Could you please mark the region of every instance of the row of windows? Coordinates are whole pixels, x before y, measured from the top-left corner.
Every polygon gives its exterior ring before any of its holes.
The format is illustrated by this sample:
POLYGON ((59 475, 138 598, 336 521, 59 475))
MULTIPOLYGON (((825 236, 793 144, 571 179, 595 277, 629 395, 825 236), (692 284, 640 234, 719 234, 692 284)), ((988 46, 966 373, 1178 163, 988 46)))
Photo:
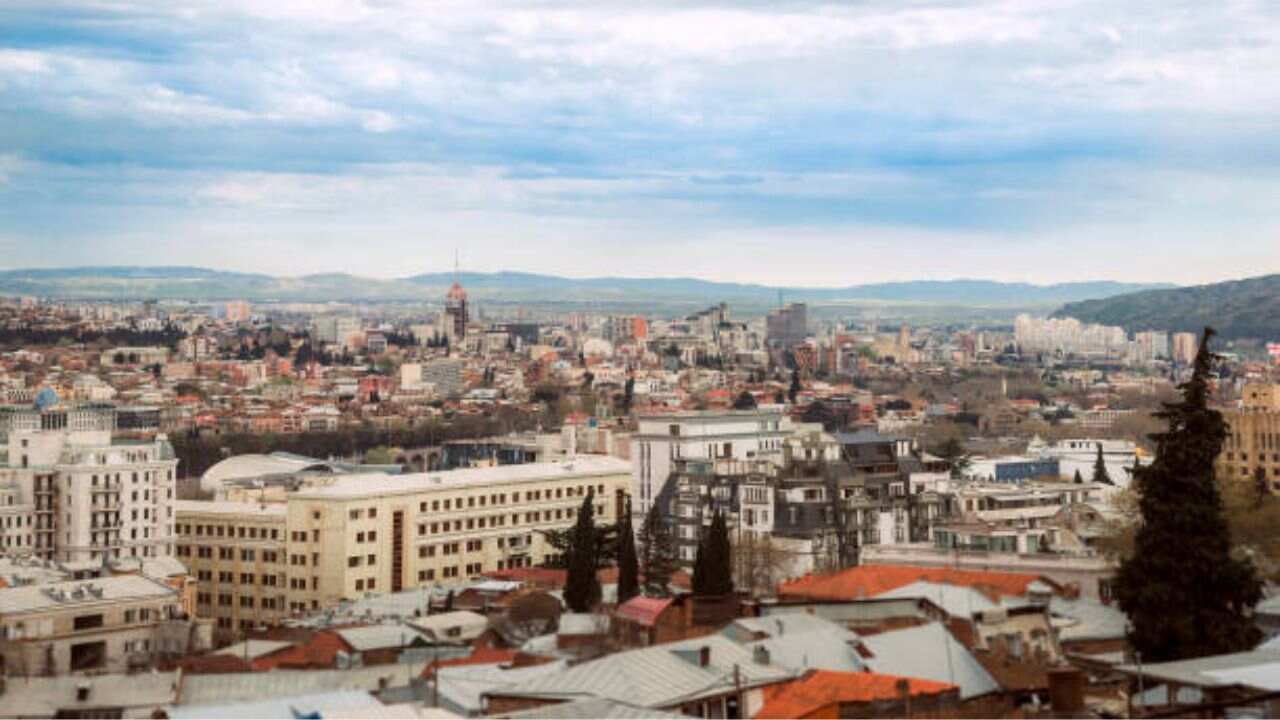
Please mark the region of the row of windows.
POLYGON ((275 528, 264 528, 227 525, 212 525, 179 523, 177 527, 178 534, 187 535, 218 537, 237 537, 245 539, 262 539, 279 540, 279 530, 275 528))
MULTIPOLYGON (((283 609, 284 605, 284 598, 269 597, 257 598, 251 595, 242 595, 236 596, 230 593, 218 593, 216 597, 217 606, 227 608, 235 606, 246 609, 252 609, 256 607, 267 610, 283 609)), ((215 597, 213 593, 197 593, 197 605, 209 606, 214 604, 215 597)))
MULTIPOLYGON (((576 519, 577 507, 562 508, 525 512, 522 517, 519 513, 513 513, 509 516, 505 515, 497 515, 418 524, 418 535, 423 536, 468 530, 483 529, 487 527, 504 527, 508 525, 519 525, 522 521, 527 524, 533 524, 557 521, 567 521, 576 519)), ((602 504, 595 506, 596 516, 603 516, 606 507, 602 504)))
MULTIPOLYGON (((253 562, 260 557, 263 563, 274 563, 279 562, 280 554, 276 551, 264 550, 260 552, 252 548, 240 548, 238 555, 241 562, 253 562)), ((237 558, 236 547, 217 547, 217 556, 218 560, 231 561, 237 558)), ((212 559, 214 548, 209 546, 195 546, 196 557, 204 559, 212 559)), ((192 547, 184 544, 179 544, 176 548, 176 554, 180 557, 190 557, 192 547)))

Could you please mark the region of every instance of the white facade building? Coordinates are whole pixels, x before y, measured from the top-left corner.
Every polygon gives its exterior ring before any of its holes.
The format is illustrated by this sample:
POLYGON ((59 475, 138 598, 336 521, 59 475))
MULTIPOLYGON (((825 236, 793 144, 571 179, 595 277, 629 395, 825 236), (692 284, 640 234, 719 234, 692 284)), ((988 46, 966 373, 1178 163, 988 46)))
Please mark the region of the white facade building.
POLYGON ((100 563, 105 559, 167 557, 173 554, 175 479, 177 460, 165 434, 150 440, 112 440, 113 408, 99 408, 102 426, 92 430, 74 427, 86 423, 85 410, 30 412, 40 424, 58 428, 30 429, 27 413, 15 414, 0 463, 0 497, 23 512, 3 514, 5 550, 63 562, 100 563), (68 427, 68 416, 79 418, 68 427))
POLYGON ((765 459, 781 462, 784 440, 790 432, 783 428, 783 414, 776 410, 745 410, 739 411, 697 412, 652 415, 639 418, 638 430, 632 438, 631 452, 633 481, 632 494, 634 512, 645 514, 667 481, 674 467, 674 460, 682 458, 723 459, 765 459))

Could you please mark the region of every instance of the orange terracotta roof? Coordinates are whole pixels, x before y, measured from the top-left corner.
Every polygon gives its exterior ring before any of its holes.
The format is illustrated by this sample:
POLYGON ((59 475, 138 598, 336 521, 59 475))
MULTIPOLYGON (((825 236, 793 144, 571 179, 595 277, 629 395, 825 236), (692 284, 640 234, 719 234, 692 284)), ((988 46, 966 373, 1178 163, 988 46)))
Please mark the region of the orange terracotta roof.
POLYGON ((965 570, 950 568, 889 565, 862 565, 827 575, 810 575, 779 584, 779 595, 817 600, 848 600, 869 598, 918 581, 923 581, 971 587, 995 596, 1021 596, 1026 594, 1028 585, 1038 580, 1056 588, 1057 584, 1041 576, 1033 574, 965 570))
POLYGON ((883 674, 816 670, 792 682, 764 688, 765 703, 754 717, 771 719, 802 718, 814 715, 825 708, 842 703, 862 703, 895 699, 900 697, 898 686, 901 681, 906 681, 909 694, 914 697, 938 694, 957 689, 955 685, 934 681, 883 674))
POLYGON ((335 667, 338 653, 350 653, 354 650, 344 641, 338 633, 331 629, 316 632, 305 641, 282 649, 273 653, 252 660, 253 668, 260 671, 279 668, 310 669, 331 668, 335 667))

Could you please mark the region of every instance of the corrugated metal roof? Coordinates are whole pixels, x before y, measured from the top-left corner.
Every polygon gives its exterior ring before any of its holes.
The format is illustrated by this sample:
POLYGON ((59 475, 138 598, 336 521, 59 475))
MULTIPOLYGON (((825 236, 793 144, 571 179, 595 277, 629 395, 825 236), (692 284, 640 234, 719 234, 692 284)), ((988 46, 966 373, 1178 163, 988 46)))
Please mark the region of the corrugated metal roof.
POLYGON ((751 650, 720 636, 708 636, 691 640, 622 652, 586 662, 550 676, 540 677, 504 690, 501 694, 526 697, 563 698, 600 697, 646 707, 668 707, 684 701, 722 692, 734 686, 734 672, 736 666, 742 686, 749 687, 782 681, 795 676, 793 671, 774 665, 760 665, 755 662, 751 650), (705 667, 699 664, 699 651, 704 647, 709 649, 709 662, 705 667))
POLYGON ((308 693, 268 698, 247 702, 218 703, 177 707, 169 710, 169 717, 177 719, 206 719, 210 720, 247 718, 293 720, 315 714, 322 718, 400 718, 416 720, 418 716, 413 707, 407 705, 385 706, 368 691, 343 691, 308 693))
POLYGON ((949 683, 960 687, 962 700, 998 691, 999 685, 974 656, 939 623, 929 624, 862 637, 861 642, 872 654, 864 660, 870 670, 878 673, 907 676, 949 683))
POLYGON ((343 670, 314 670, 310 671, 276 670, 265 672, 188 675, 184 677, 178 704, 183 706, 254 700, 276 696, 284 696, 326 691, 350 690, 373 691, 379 688, 380 681, 384 678, 389 686, 406 685, 420 675, 426 662, 368 666, 343 670))
POLYGON ((344 628, 334 630, 352 649, 358 652, 389 648, 408 647, 415 642, 424 643, 428 641, 427 637, 416 629, 406 624, 384 624, 367 626, 344 628))
POLYGON ((672 720, 678 719, 687 720, 687 716, 681 714, 661 711, 603 698, 589 698, 539 707, 515 713, 496 715, 501 718, 541 720, 672 720))
MULTIPOLYGON (((1239 685, 1265 690, 1280 690, 1280 650, 1260 650, 1220 655, 1164 663, 1144 664, 1141 668, 1141 674, 1149 678, 1154 678, 1185 685, 1209 688, 1239 685)), ((1133 675, 1140 674, 1137 665, 1121 665, 1117 670, 1133 675)))

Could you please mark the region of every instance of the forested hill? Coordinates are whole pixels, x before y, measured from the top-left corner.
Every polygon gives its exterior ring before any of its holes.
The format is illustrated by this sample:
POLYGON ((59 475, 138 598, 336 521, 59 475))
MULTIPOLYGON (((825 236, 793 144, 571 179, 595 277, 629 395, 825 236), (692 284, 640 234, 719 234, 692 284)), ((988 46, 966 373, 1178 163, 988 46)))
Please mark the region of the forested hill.
POLYGON ((1130 331, 1155 330, 1198 332, 1208 325, 1214 327, 1223 339, 1253 338, 1270 341, 1280 341, 1280 273, 1247 279, 1197 286, 1152 290, 1119 295, 1107 298, 1068 303, 1055 313, 1054 317, 1071 317, 1087 322, 1121 326, 1130 331))

